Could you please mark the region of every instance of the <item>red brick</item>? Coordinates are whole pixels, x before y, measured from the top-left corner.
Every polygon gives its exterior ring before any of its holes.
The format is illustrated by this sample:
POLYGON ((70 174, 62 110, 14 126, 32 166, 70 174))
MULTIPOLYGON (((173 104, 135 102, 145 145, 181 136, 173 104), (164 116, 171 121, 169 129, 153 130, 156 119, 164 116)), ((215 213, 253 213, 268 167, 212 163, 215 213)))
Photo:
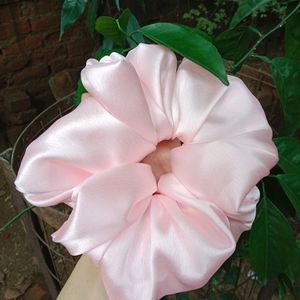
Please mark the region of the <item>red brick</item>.
POLYGON ((89 39, 81 39, 74 42, 68 43, 67 46, 67 50, 69 54, 70 57, 80 55, 84 55, 88 53, 91 53, 92 49, 92 41, 89 39))
POLYGON ((0 39, 3 40, 10 38, 15 35, 15 31, 14 27, 12 23, 8 23, 8 24, 1 25, 0 28, 0 39))
POLYGON ((51 77, 49 81, 49 85, 53 95, 56 100, 59 100, 72 93, 73 93, 76 88, 76 84, 68 71, 63 71, 56 74, 52 77, 51 77))
POLYGON ((14 113, 5 114, 5 120, 6 125, 10 126, 11 125, 20 125, 28 123, 36 116, 36 109, 30 109, 28 110, 17 113, 12 114, 14 113))
POLYGON ((24 21, 17 22, 15 25, 17 33, 21 34, 25 34, 30 32, 31 30, 30 26, 30 22, 27 20, 22 20, 24 21))
POLYGON ((31 24, 32 32, 44 32, 55 31, 59 30, 60 24, 60 19, 58 15, 49 15, 51 16, 46 16, 38 19, 32 20, 31 19, 31 24))
POLYGON ((11 146, 7 138, 4 134, 1 133, 0 136, 0 152, 2 152, 6 150, 7 150, 7 148, 11 147, 11 146))
POLYGON ((16 3, 10 4, 10 8, 12 16, 16 19, 24 17, 27 17, 36 16, 37 12, 36 8, 35 1, 23 1, 19 2, 19 1, 16 3))
POLYGON ((15 145, 14 144, 18 138, 21 132, 24 130, 25 126, 26 125, 17 125, 19 126, 14 126, 9 128, 6 132, 7 137, 11 145, 15 145))
POLYGON ((26 99, 11 99, 10 104, 9 102, 10 111, 14 113, 16 113, 24 111, 31 107, 31 103, 29 97, 26 99))
POLYGON ((3 98, 5 109, 10 113, 16 113, 27 110, 31 106, 31 102, 29 97, 24 91, 17 88, 8 88, 2 91, 3 98))
POLYGON ((13 83, 24 83, 29 81, 30 80, 37 80, 37 83, 42 78, 48 75, 49 74, 49 70, 47 65, 45 64, 41 64, 33 67, 29 67, 25 69, 24 69, 18 73, 15 74, 13 78, 13 83))
POLYGON ((25 84, 25 89, 28 94, 32 97, 34 97, 34 96, 42 93, 46 91, 44 90, 50 90, 48 80, 48 78, 44 78, 39 80, 38 84, 37 85, 35 81, 30 81, 25 84))
POLYGON ((49 88, 42 93, 34 96, 32 101, 33 101, 36 108, 40 111, 42 111, 48 107, 55 102, 55 100, 50 90, 50 88, 49 88))
POLYGON ((3 75, 4 74, 0 74, 0 89, 2 89, 8 86, 8 78, 7 74, 3 75))
POLYGON ((0 58, 2 55, 2 57, 4 56, 3 49, 7 48, 8 47, 12 44, 15 43, 16 39, 16 36, 12 36, 14 37, 4 40, 0 40, 0 58))
POLYGON ((38 15, 44 15, 50 13, 48 12, 53 12, 53 0, 51 1, 38 1, 36 4, 36 8, 38 15))
POLYGON ((68 68, 68 59, 67 59, 63 56, 61 57, 56 57, 53 61, 52 59, 49 63, 51 69, 51 73, 55 73, 54 74, 68 68))
POLYGON ((83 33, 82 26, 79 25, 81 24, 75 23, 77 24, 73 26, 67 30, 64 34, 62 38, 62 41, 73 39, 77 39, 76 40, 83 36, 83 33))
POLYGON ((58 43, 62 44, 62 41, 60 39, 60 32, 58 31, 56 32, 50 33, 46 35, 45 40, 45 44, 48 45, 54 44, 57 45, 58 43))
POLYGON ((0 6, 0 19, 2 24, 11 22, 13 21, 13 17, 11 9, 11 6, 10 5, 6 5, 4 6, 0 6))
POLYGON ((29 61, 29 57, 25 55, 21 55, 23 56, 12 57, 8 57, 4 62, 3 60, 3 70, 8 73, 11 73, 22 69, 28 65, 29 61))
MULTIPOLYGON (((4 101, 2 96, 0 93, 0 116, 2 114, 4 110, 4 106, 3 103, 4 101)), ((1 120, 0 122, 0 129, 1 127, 1 120)))
POLYGON ((51 300, 51 298, 46 286, 45 283, 36 283, 27 290, 26 291, 24 295, 24 300, 33 300, 31 299, 38 300, 51 300))
POLYGON ((62 6, 62 1, 57 1, 58 0, 54 1, 51 1, 51 2, 53 6, 53 11, 59 11, 60 13, 62 6))
POLYGON ((83 67, 75 67, 77 68, 73 68, 69 70, 71 76, 73 80, 77 83, 77 82, 80 77, 80 72, 82 68, 83 67))
POLYGON ((41 62, 45 62, 54 57, 63 56, 65 59, 66 57, 66 51, 64 45, 58 44, 60 45, 58 45, 51 47, 44 48, 38 49, 32 53, 31 60, 32 64, 41 63, 41 62))
POLYGON ((30 32, 30 24, 28 20, 24 20, 26 21, 22 21, 14 23, 8 23, 0 26, 0 39, 2 40, 12 38, 19 34, 25 34, 30 32))
POLYGON ((69 68, 74 68, 79 67, 83 68, 85 65, 87 59, 92 57, 90 52, 89 54, 85 55, 76 56, 69 58, 68 62, 69 66, 69 68))
POLYGON ((77 56, 73 57, 63 60, 60 59, 50 62, 51 67, 51 71, 54 73, 67 69, 72 69, 78 67, 83 68, 85 65, 86 60, 91 56, 89 55, 82 56, 84 55, 80 56, 77 56))
POLYGON ((3 49, 3 54, 6 55, 15 55, 23 53, 27 53, 31 50, 36 49, 42 46, 42 37, 38 35, 33 35, 35 36, 28 35, 30 36, 27 36, 23 39, 12 44, 7 47, 8 48, 3 49))

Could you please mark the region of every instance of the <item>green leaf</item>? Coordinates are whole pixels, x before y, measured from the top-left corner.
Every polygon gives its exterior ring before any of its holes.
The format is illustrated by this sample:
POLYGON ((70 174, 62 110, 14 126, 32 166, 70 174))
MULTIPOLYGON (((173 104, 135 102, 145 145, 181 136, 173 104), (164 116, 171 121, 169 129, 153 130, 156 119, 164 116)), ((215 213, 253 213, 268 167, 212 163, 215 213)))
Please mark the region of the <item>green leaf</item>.
MULTIPOLYGON (((280 274, 279 278, 278 278, 281 283, 286 287, 287 287, 288 291, 289 289, 292 294, 294 293, 293 283, 292 283, 290 278, 285 274, 283 273, 284 274, 280 274)), ((283 299, 287 299, 285 298, 280 298, 283 299)))
POLYGON ((137 31, 140 27, 140 26, 137 19, 136 18, 133 14, 130 14, 127 27, 127 31, 128 35, 132 37, 134 41, 129 37, 128 36, 127 40, 129 44, 131 48, 132 47, 136 46, 136 43, 143 43, 144 41, 143 35, 139 32, 137 31))
POLYGON ((93 38, 95 31, 95 25, 98 12, 99 7, 102 0, 92 0, 89 7, 87 18, 87 25, 90 33, 93 38))
POLYGON ((277 138, 273 139, 274 142, 277 147, 277 148, 279 155, 279 160, 278 164, 281 169, 286 173, 300 173, 300 142, 298 139, 291 137, 280 137, 282 138, 277 138))
POLYGON ((293 135, 300 126, 300 64, 288 58, 284 57, 277 57, 272 59, 270 63, 274 80, 277 88, 283 112, 285 124, 284 131, 285 135, 293 135))
POLYGON ((176 300, 189 300, 190 299, 188 293, 178 293, 180 294, 176 294, 176 300))
POLYGON ((292 280, 296 280, 300 278, 300 240, 296 241, 297 246, 295 251, 291 262, 288 267, 286 272, 288 275, 292 280))
MULTIPOLYGON (((299 62, 300 62, 300 9, 299 11, 289 18, 285 26, 285 55, 290 58, 299 62)), ((297 3, 290 3, 288 6, 288 12, 292 11, 295 7, 296 7, 297 3)))
POLYGON ((238 61, 244 56, 259 38, 259 34, 258 30, 250 26, 242 26, 224 31, 215 38, 214 43, 223 57, 228 60, 238 61))
POLYGON ((286 194, 296 211, 297 218, 300 220, 300 173, 296 174, 285 174, 277 175, 276 177, 286 194))
MULTIPOLYGON (((118 19, 114 19, 114 18, 106 16, 102 16, 97 19, 96 22, 96 31, 102 34, 106 39, 110 39, 111 40, 118 45, 124 48, 125 47, 126 39, 129 41, 130 37, 129 38, 128 27, 130 22, 134 22, 133 18, 136 20, 129 9, 125 9, 120 15, 118 19)), ((130 26, 132 27, 135 25, 131 23, 130 26)), ((136 46, 136 43, 134 43, 134 46, 136 46)))
POLYGON ((106 38, 111 40, 118 45, 122 47, 125 47, 125 43, 126 37, 120 30, 117 23, 117 20, 111 17, 107 16, 101 16, 97 18, 96 23, 96 31, 101 34, 106 38))
POLYGON ((227 271, 226 272, 223 278, 223 283, 227 284, 231 284, 232 285, 236 283, 239 271, 238 267, 237 266, 233 266, 227 271))
POLYGON ((286 287, 285 283, 281 280, 280 281, 281 276, 282 275, 278 276, 278 282, 276 290, 277 289, 278 296, 280 300, 284 300, 286 297, 287 290, 286 287))
POLYGON ((61 13, 60 38, 61 37, 62 37, 66 29, 67 29, 75 23, 83 13, 87 2, 84 0, 64 0, 64 1, 61 13))
POLYGON ((139 31, 151 40, 167 47, 181 55, 200 65, 220 79, 223 83, 227 85, 229 84, 226 73, 223 59, 214 45, 202 36, 197 33, 193 29, 186 26, 182 27, 181 25, 168 23, 156 23, 140 28, 139 31))
POLYGON ((102 45, 101 50, 111 50, 113 47, 113 41, 109 39, 105 38, 104 38, 102 42, 102 45))
POLYGON ((81 101, 81 98, 82 94, 87 92, 83 85, 81 80, 78 80, 77 85, 77 89, 75 94, 74 101, 75 105, 79 105, 81 101))
POLYGON ((124 32, 127 32, 127 28, 129 21, 129 19, 132 14, 130 10, 129 9, 125 9, 120 15, 118 19, 119 24, 121 28, 124 32))
POLYGON ((221 294, 214 294, 216 293, 211 294, 209 299, 212 300, 238 300, 238 299, 234 293, 232 292, 227 291, 223 291, 221 294))
POLYGON ((284 270, 291 260, 291 254, 295 249, 296 245, 292 230, 286 218, 278 209, 267 197, 264 190, 263 192, 263 196, 258 208, 258 212, 250 234, 250 253, 249 253, 253 268, 260 279, 264 282, 269 279, 274 278, 284 270))
POLYGON ((205 39, 210 42, 213 42, 213 40, 211 36, 207 33, 197 28, 192 27, 182 24, 176 24, 182 27, 183 28, 184 28, 189 31, 193 31, 193 33, 194 33, 205 39))
POLYGON ((231 21, 230 24, 229 28, 232 28, 239 24, 240 22, 248 16, 250 15, 258 9, 270 2, 272 0, 244 0, 240 1, 240 4, 231 21))

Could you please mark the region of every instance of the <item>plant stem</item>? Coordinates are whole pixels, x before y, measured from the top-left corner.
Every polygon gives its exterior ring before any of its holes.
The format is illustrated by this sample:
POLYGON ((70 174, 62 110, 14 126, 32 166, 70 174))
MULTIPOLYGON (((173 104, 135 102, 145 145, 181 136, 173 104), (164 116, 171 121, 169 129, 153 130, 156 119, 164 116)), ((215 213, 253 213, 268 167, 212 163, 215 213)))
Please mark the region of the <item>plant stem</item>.
POLYGON ((237 71, 240 65, 244 63, 244 61, 246 61, 252 53, 257 47, 260 43, 275 31, 279 28, 283 26, 292 15, 297 12, 300 7, 300 3, 298 3, 298 5, 285 17, 273 28, 268 32, 260 37, 258 40, 252 47, 238 62, 234 64, 230 72, 230 73, 235 74, 237 71))
POLYGON ((31 206, 27 207, 21 210, 11 219, 0 228, 0 233, 3 233, 6 229, 7 231, 7 228, 17 220, 24 214, 34 208, 36 206, 31 206))
POLYGON ((137 45, 139 44, 132 36, 132 35, 134 32, 129 35, 128 36, 127 32, 124 31, 120 25, 119 21, 120 20, 116 19, 116 23, 118 27, 118 28, 126 37, 130 39, 137 45))
POLYGON ((130 47, 122 50, 122 54, 126 53, 133 49, 135 47, 130 47))

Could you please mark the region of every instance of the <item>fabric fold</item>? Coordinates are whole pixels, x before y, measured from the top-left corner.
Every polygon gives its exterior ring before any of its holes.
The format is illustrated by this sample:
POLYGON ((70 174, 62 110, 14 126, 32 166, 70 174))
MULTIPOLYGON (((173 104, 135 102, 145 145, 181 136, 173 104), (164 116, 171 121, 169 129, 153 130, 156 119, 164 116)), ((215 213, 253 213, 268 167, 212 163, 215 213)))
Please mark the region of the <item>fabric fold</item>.
POLYGON ((15 184, 18 190, 25 194, 26 199, 35 205, 42 206, 54 205, 63 202, 69 202, 73 188, 92 175, 112 167, 134 162, 139 161, 148 154, 155 150, 155 146, 143 138, 130 128, 112 116, 92 97, 88 97, 73 111, 56 122, 32 143, 28 147, 22 161, 15 184), (132 145, 136 145, 133 149, 132 145))
POLYGON ((226 139, 205 143, 186 144, 179 148, 174 148, 171 152, 172 169, 175 175, 182 184, 199 199, 206 199, 214 203, 223 210, 228 216, 240 214, 241 205, 243 200, 253 187, 258 183, 260 179, 268 175, 270 170, 277 162, 276 148, 272 142, 269 130, 258 132, 251 132, 226 139))
POLYGON ((206 70, 187 59, 184 57, 178 69, 175 86, 174 95, 174 104, 173 108, 174 122, 177 125, 173 134, 185 143, 190 143, 203 124, 213 108, 229 87, 227 87, 219 81, 216 77, 206 70))
MULTIPOLYGON (((187 207, 191 207, 196 210, 201 209, 202 205, 207 205, 208 202, 213 207, 219 207, 213 201, 209 201, 204 195, 203 198, 196 198, 196 196, 186 189, 184 185, 178 180, 174 174, 170 173, 161 177, 158 183, 158 192, 171 198, 182 204, 187 207)), ((256 210, 256 206, 258 202, 260 195, 258 188, 255 185, 246 196, 244 199, 241 199, 238 210, 233 214, 226 213, 223 211, 228 219, 228 225, 231 229, 236 240, 238 239, 242 232, 250 229, 253 222, 255 218, 256 210)))
POLYGON ((58 120, 27 148, 15 184, 28 201, 37 206, 49 206, 64 202, 73 208, 69 218, 58 231, 53 234, 53 240, 64 245, 72 255, 86 254, 100 267, 105 287, 110 300, 157 300, 166 295, 201 288, 235 250, 236 242, 243 231, 251 229, 260 193, 256 185, 278 161, 278 153, 272 141, 272 131, 260 104, 240 79, 229 75, 230 86, 223 85, 219 79, 200 66, 184 58, 178 69, 175 54, 163 46, 140 44, 125 57, 116 53, 104 57, 99 61, 90 58, 81 73, 81 79, 88 92, 75 110, 58 120))
POLYGON ((128 215, 132 206, 137 202, 145 200, 155 192, 157 188, 155 179, 152 173, 149 165, 141 164, 130 164, 118 167, 102 172, 91 177, 84 181, 77 189, 73 196, 77 199, 74 201, 75 205, 71 214, 67 221, 63 224, 61 228, 52 235, 54 241, 65 244, 64 245, 72 255, 78 255, 86 252, 113 239, 116 235, 127 227, 133 220, 129 220, 128 215), (101 231, 97 230, 101 227, 101 231))
POLYGON ((162 195, 155 195, 143 217, 129 227, 110 244, 101 261, 101 267, 103 279, 110 300, 124 300, 139 299, 156 300, 166 295, 194 289, 204 285, 221 265, 233 252, 235 248, 235 240, 231 233, 226 216, 221 211, 207 202, 203 204, 199 210, 188 207, 162 195))
POLYGON ((153 45, 139 44, 137 47, 130 51, 126 57, 126 60, 132 64, 139 77, 144 94, 150 110, 151 115, 159 141, 166 139, 171 139, 173 135, 173 123, 174 119, 172 114, 172 110, 174 106, 174 102, 173 95, 174 91, 177 65, 177 60, 175 54, 165 47, 158 45, 153 45))
POLYGON ((122 56, 113 52, 110 56, 106 56, 99 61, 92 59, 87 62, 86 66, 81 72, 81 79, 84 86, 91 95, 104 106, 107 111, 119 120, 120 120, 133 129, 146 139, 155 145, 157 143, 157 139, 151 118, 148 106, 137 74, 133 66, 122 56))

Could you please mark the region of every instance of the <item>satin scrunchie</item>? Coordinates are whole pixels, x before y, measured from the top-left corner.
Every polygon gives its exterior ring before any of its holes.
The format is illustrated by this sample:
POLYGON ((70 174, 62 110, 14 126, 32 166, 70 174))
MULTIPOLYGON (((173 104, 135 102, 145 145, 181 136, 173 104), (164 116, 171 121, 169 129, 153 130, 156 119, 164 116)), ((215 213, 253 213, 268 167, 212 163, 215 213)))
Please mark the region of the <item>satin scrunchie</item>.
POLYGON ((56 122, 27 148, 16 181, 16 188, 22 192, 30 203, 39 206, 49 206, 64 202, 73 208, 70 217, 53 236, 54 241, 62 243, 72 255, 87 254, 100 266, 105 287, 110 300, 156 300, 165 295, 202 287, 233 252, 240 234, 250 228, 255 216, 256 204, 259 198, 258 181, 269 173, 278 160, 277 151, 272 141, 272 130, 268 124, 262 107, 240 79, 229 75, 230 86, 226 86, 206 70, 184 58, 178 69, 175 54, 163 46, 141 44, 124 56, 114 53, 99 60, 90 59, 81 73, 82 82, 89 94, 76 109, 56 122), (176 140, 177 144, 168 149, 169 166, 166 171, 155 174, 145 158, 154 153, 162 143, 176 140))

